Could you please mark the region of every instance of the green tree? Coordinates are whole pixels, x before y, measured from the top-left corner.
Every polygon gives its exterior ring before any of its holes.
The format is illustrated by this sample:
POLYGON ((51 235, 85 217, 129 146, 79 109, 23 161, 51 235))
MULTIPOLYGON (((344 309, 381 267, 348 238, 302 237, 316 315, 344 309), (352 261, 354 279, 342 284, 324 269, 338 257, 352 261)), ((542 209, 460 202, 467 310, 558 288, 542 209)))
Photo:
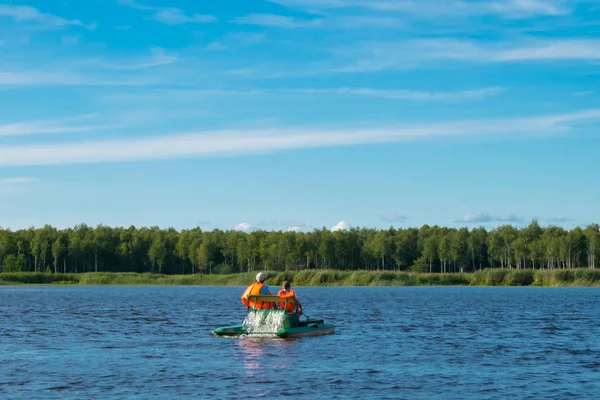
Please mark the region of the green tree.
POLYGON ((512 243, 512 248, 517 269, 526 268, 526 261, 528 257, 528 249, 524 238, 518 236, 512 243))
POLYGON ((595 269, 595 260, 600 249, 599 243, 600 241, 600 226, 597 224, 591 224, 586 227, 584 234, 585 234, 587 245, 587 264, 590 269, 595 269))
POLYGON ((481 270, 486 259, 487 249, 487 231, 482 227, 474 229, 470 232, 468 240, 468 250, 471 256, 472 268, 473 272, 477 269, 481 270))
POLYGON ((52 246, 52 252, 54 260, 54 273, 57 273, 59 262, 63 260, 63 272, 66 273, 66 257, 68 253, 67 246, 66 242, 67 240, 66 234, 61 234, 54 242, 52 246))
POLYGON ((152 274, 156 273, 156 266, 158 263, 158 273, 163 273, 163 269, 167 253, 165 244, 164 235, 161 231, 155 230, 152 235, 152 239, 150 247, 148 251, 148 256, 152 264, 152 274))
POLYGON ((17 257, 13 254, 9 254, 5 256, 4 257, 3 261, 2 271, 6 273, 15 272, 20 272, 21 270, 18 265, 17 261, 17 257))

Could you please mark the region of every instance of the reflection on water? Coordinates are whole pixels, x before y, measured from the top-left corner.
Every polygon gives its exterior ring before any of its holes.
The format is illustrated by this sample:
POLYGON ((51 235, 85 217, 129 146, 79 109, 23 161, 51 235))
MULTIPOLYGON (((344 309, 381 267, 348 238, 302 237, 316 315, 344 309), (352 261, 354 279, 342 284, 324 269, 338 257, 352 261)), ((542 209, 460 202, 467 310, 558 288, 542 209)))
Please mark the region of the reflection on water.
POLYGON ((240 350, 243 357, 243 365, 247 376, 251 377, 274 373, 278 370, 285 370, 293 367, 296 362, 297 353, 294 351, 297 346, 295 343, 296 339, 266 338, 246 337, 234 339, 236 345, 240 350))
POLYGON ((244 357, 243 365, 248 376, 252 377, 256 375, 263 375, 265 366, 264 361, 261 362, 265 355, 264 347, 264 343, 257 342, 258 339, 243 338, 236 341, 236 344, 240 347, 244 357))

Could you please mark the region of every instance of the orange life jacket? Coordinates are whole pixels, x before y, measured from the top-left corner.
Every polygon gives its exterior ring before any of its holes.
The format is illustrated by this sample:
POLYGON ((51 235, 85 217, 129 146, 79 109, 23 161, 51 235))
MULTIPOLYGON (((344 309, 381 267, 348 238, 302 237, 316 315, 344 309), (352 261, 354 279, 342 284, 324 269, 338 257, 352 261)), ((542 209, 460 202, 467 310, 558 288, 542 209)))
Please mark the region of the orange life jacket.
POLYGON ((287 299, 287 304, 286 306, 286 302, 280 302, 278 303, 280 308, 284 308, 285 306, 285 311, 288 313, 292 313, 295 309, 295 302, 293 301, 295 298, 295 292, 293 289, 286 293, 283 289, 278 292, 278 295, 280 298, 287 299))
POLYGON ((273 305, 269 302, 250 300, 248 298, 249 295, 260 295, 260 292, 264 285, 263 283, 254 283, 248 287, 244 293, 241 298, 242 303, 247 307, 252 307, 256 309, 271 309, 273 305))

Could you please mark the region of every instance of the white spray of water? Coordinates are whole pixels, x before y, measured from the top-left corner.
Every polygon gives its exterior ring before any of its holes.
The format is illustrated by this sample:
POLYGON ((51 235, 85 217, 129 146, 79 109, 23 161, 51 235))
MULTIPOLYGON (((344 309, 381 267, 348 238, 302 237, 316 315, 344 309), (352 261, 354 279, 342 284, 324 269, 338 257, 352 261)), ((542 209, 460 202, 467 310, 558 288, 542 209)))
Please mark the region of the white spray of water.
POLYGON ((272 310, 266 313, 261 310, 252 310, 245 318, 242 324, 242 328, 249 334, 273 334, 283 328, 284 316, 283 310, 272 310))

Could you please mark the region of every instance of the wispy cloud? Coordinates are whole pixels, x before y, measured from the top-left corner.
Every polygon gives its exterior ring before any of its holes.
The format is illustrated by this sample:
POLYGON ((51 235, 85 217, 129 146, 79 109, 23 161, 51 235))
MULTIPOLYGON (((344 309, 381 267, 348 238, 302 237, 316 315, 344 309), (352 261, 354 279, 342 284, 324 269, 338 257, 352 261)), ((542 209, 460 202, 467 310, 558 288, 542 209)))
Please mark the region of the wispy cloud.
POLYGON ((467 214, 463 217, 455 220, 455 222, 470 223, 485 223, 490 222, 494 220, 494 218, 488 214, 479 212, 480 213, 468 214, 470 213, 467 214))
POLYGON ((589 96, 595 94, 595 91, 589 90, 585 91, 581 91, 573 92, 572 94, 575 96, 581 96, 581 97, 585 96, 589 96))
POLYGON ((93 123, 98 121, 98 115, 91 114, 74 117, 59 119, 46 120, 20 123, 0 124, 0 136, 16 136, 40 134, 71 133, 95 131, 119 127, 119 125, 108 125, 93 123), (87 121, 87 125, 81 123, 87 121))
POLYGON ((561 1, 535 0, 519 0, 475 1, 440 0, 398 1, 361 1, 360 4, 365 7, 383 11, 400 11, 408 13, 431 17, 442 16, 475 16, 496 15, 510 19, 516 19, 533 17, 538 16, 557 16, 571 13, 570 9, 562 5, 561 1))
POLYGON ((344 87, 346 88, 314 89, 303 89, 291 90, 291 92, 299 93, 330 94, 351 95, 360 96, 375 97, 391 99, 398 99, 428 101, 440 101, 470 99, 478 99, 496 95, 502 92, 503 88, 495 87, 452 92, 429 92, 410 90, 379 89, 369 88, 356 88, 344 87))
MULTIPOLYGON (((499 62, 508 61, 533 60, 556 59, 584 59, 591 60, 600 59, 600 40, 580 39, 563 39, 550 42, 545 42, 541 41, 539 44, 533 43, 531 45, 523 47, 503 50, 490 54, 490 61, 495 61, 499 62)), ((468 51, 465 56, 469 56, 468 51)), ((482 51, 481 47, 478 51, 482 51)))
MULTIPOLYGON (((0 176, 0 199, 6 196, 10 196, 18 194, 29 188, 30 188, 30 183, 38 181, 38 179, 33 177, 15 177, 1 178, 0 176)), ((2 225, 6 226, 6 218, 3 218, 2 225)))
POLYGON ((501 216, 493 216, 487 213, 478 212, 480 213, 467 214, 463 217, 456 220, 454 222, 471 224, 482 223, 502 222, 507 223, 520 223, 525 220, 514 213, 509 214, 501 216))
POLYGON ((320 24, 319 20, 313 19, 315 20, 301 19, 279 15, 269 14, 251 14, 245 16, 233 18, 232 22, 238 24, 252 25, 273 27, 290 28, 295 28, 315 26, 320 24))
POLYGON ((190 23, 212 23, 218 20, 215 16, 203 14, 188 14, 179 8, 171 7, 151 7, 142 5, 132 0, 119 0, 119 4, 141 10, 152 11, 152 19, 168 25, 176 25, 190 23))
POLYGON ((508 0, 486 1, 438 0, 267 0, 274 3, 289 7, 302 9, 306 11, 314 11, 336 9, 368 9, 376 11, 398 12, 432 18, 442 16, 474 16, 497 15, 505 18, 516 19, 540 16, 557 16, 570 13, 572 10, 562 0, 508 0))
POLYGON ((92 74, 85 74, 77 72, 70 72, 66 71, 54 72, 24 71, 16 72, 0 72, 0 86, 30 86, 63 85, 68 86, 72 85, 93 86, 128 86, 151 85, 153 81, 140 78, 131 78, 123 79, 115 78, 111 79, 106 77, 92 74))
POLYGON ((112 100, 138 101, 142 99, 149 100, 161 100, 179 102, 192 102, 212 96, 257 96, 274 95, 285 96, 289 95, 322 96, 326 95, 339 96, 356 96, 389 99, 423 101, 457 101, 481 99, 500 94, 505 89, 498 87, 492 87, 449 92, 427 91, 396 89, 389 89, 341 87, 342 88, 298 88, 264 89, 259 88, 231 90, 219 89, 159 89, 133 93, 118 93, 107 96, 112 100))
POLYGON ((521 217, 520 217, 514 213, 511 213, 509 214, 497 217, 497 220, 501 222, 517 223, 522 222, 525 220, 521 217))
POLYGON ((404 27, 400 19, 392 17, 378 16, 351 15, 329 16, 321 18, 304 19, 272 14, 252 14, 234 18, 232 22, 238 24, 285 28, 308 28, 331 29, 342 29, 365 28, 364 27, 386 29, 404 27))
POLYGON ((161 48, 151 48, 151 59, 140 62, 136 62, 127 64, 123 63, 119 64, 109 64, 102 67, 110 69, 133 70, 142 69, 171 64, 176 62, 178 58, 178 54, 167 55, 165 49, 161 48))
POLYGON ((343 57, 333 61, 334 65, 329 68, 327 72, 370 72, 408 68, 413 68, 419 64, 443 60, 482 63, 498 63, 559 60, 600 60, 600 40, 580 38, 574 39, 524 39, 518 42, 508 41, 461 40, 453 39, 422 39, 397 42, 365 42, 341 53, 343 57))
POLYGON ((539 219, 547 223, 554 224, 560 224, 574 221, 574 219, 569 217, 555 217, 551 218, 541 218, 539 219))
POLYGON ((95 28, 95 24, 86 24, 77 19, 73 20, 66 19, 52 14, 42 12, 35 8, 28 6, 21 6, 6 4, 0 4, 0 17, 7 17, 11 18, 16 22, 22 22, 29 21, 47 25, 50 26, 79 26, 91 29, 95 28))
POLYGON ((0 165, 9 166, 112 162, 191 157, 211 157, 270 153, 287 150, 422 140, 429 140, 454 137, 510 136, 545 135, 555 134, 569 129, 569 123, 600 119, 600 108, 569 113, 527 118, 469 121, 459 121, 417 124, 403 124, 381 127, 371 124, 372 128, 348 127, 335 129, 329 128, 301 128, 228 130, 180 134, 170 133, 160 136, 118 140, 92 141, 84 141, 47 145, 0 146, 0 165))
POLYGON ((0 178, 0 186, 9 185, 17 185, 36 181, 39 179, 32 177, 14 177, 10 178, 0 178))
POLYGON ((380 217, 384 221, 392 223, 396 222, 397 223, 404 222, 408 219, 406 216, 397 214, 398 213, 394 213, 390 214, 387 214, 380 217))
POLYGON ((198 14, 186 15, 182 10, 175 8, 171 7, 157 10, 154 15, 154 19, 160 22, 170 25, 175 25, 187 23, 207 23, 216 22, 217 18, 212 15, 208 15, 198 14))
POLYGON ((492 215, 480 212, 481 213, 468 214, 454 221, 458 223, 475 224, 489 224, 496 223, 505 224, 509 223, 522 224, 529 220, 529 221, 534 220, 549 224, 563 224, 575 221, 575 219, 568 217, 554 217, 550 218, 540 217, 535 217, 528 219, 521 217, 514 213, 510 213, 505 215, 492 215))

